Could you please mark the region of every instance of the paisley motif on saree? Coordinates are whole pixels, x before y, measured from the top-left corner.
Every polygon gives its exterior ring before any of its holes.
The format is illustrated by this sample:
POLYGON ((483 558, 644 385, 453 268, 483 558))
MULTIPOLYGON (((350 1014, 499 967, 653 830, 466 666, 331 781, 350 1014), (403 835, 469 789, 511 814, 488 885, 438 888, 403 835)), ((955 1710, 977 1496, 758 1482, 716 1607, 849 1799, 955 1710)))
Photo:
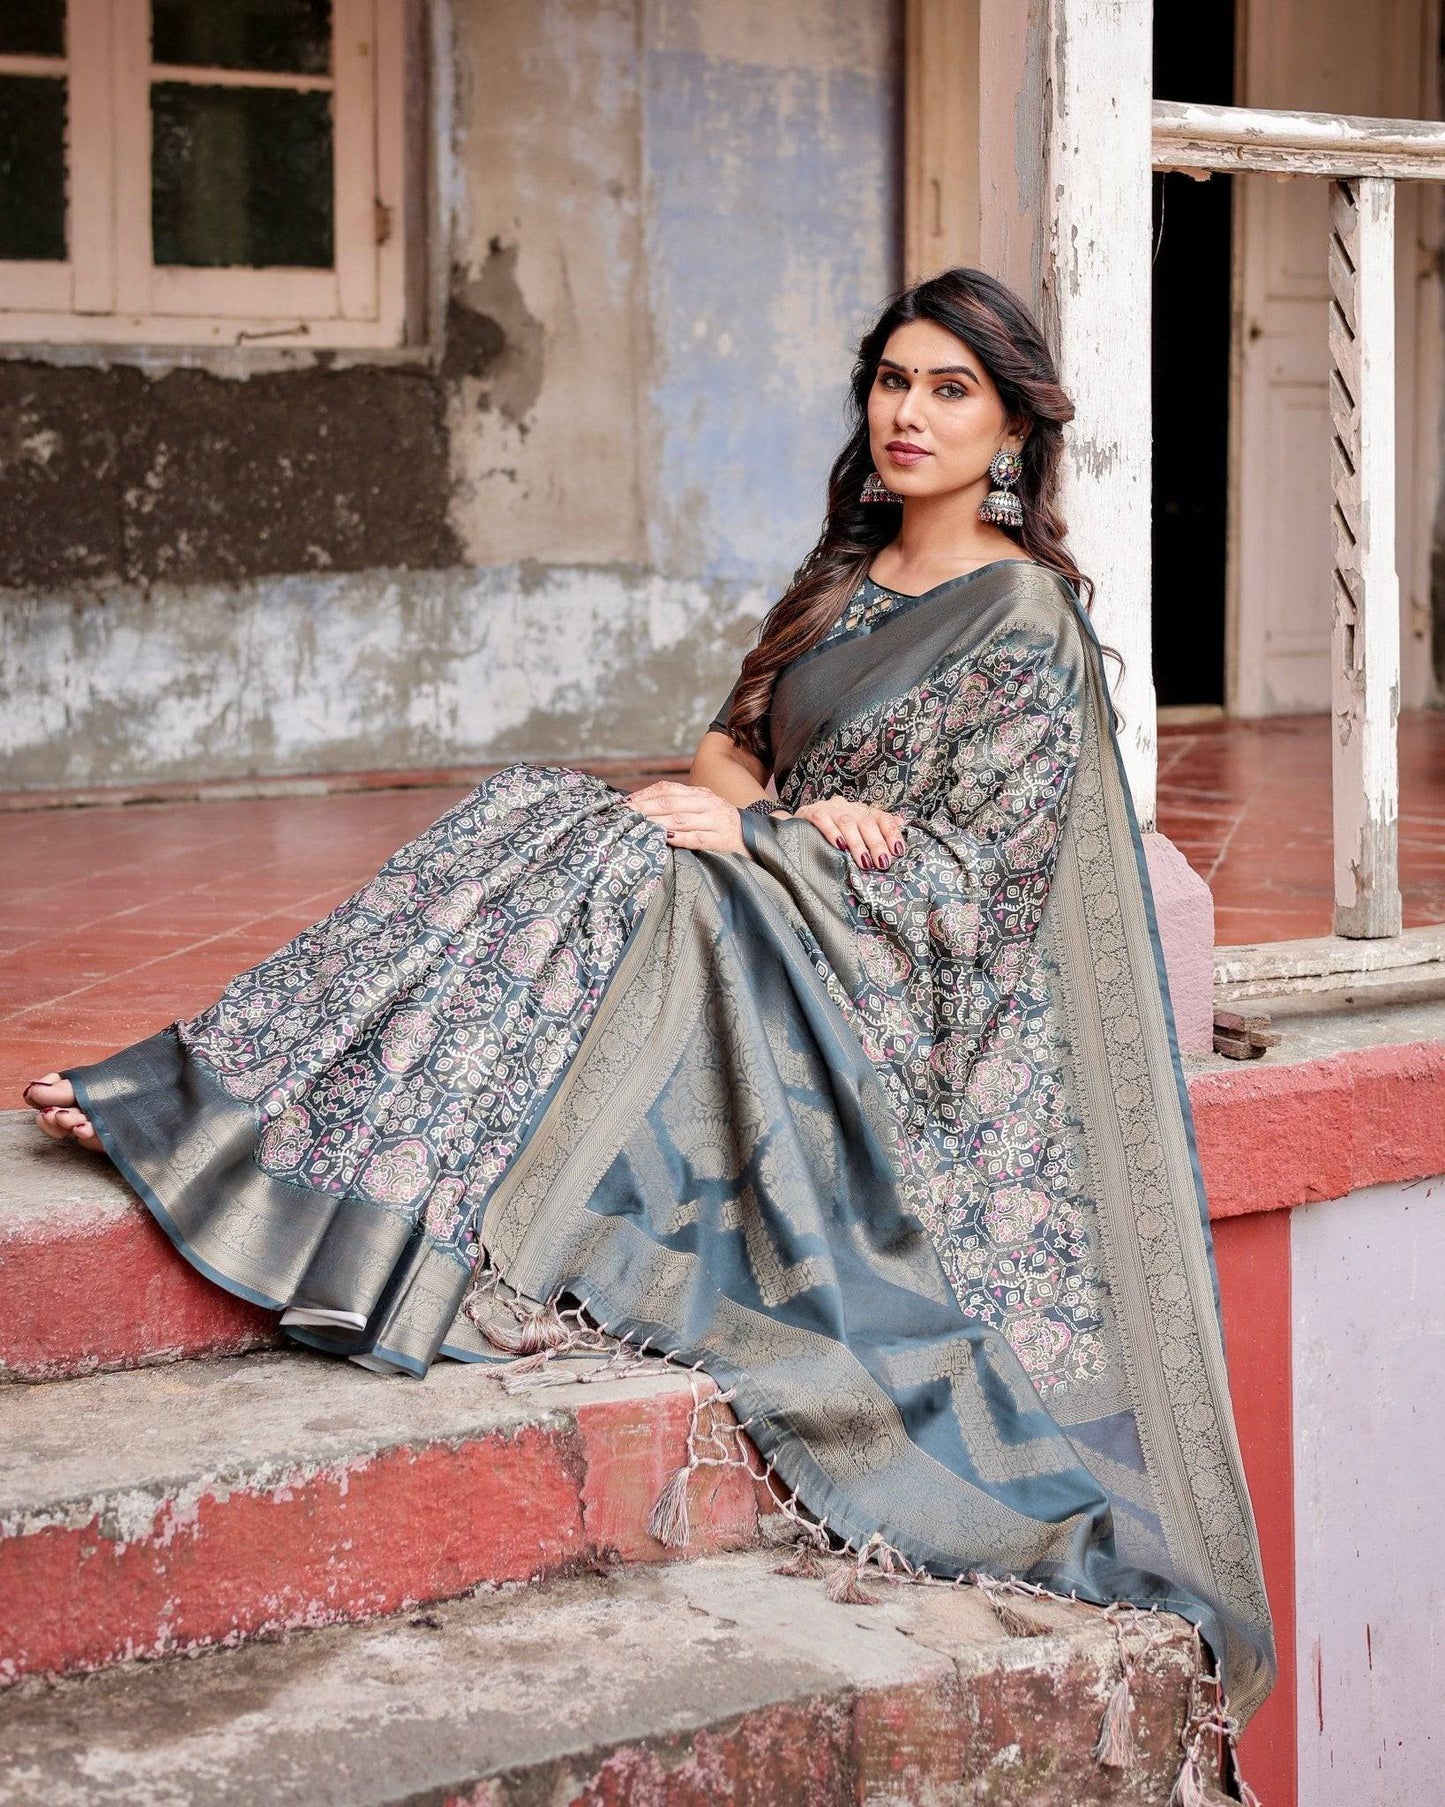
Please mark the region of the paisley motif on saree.
POLYGON ((937 1575, 980 1570, 1185 1614, 1219 1655, 1233 1711, 1247 1720, 1273 1679, 1271 1630, 1225 1376, 1208 1224, 1139 837, 1112 730, 1098 644, 1065 579, 1025 560, 1004 560, 888 608, 859 608, 779 677, 769 723, 782 805, 841 792, 906 817, 908 849, 884 872, 862 870, 804 821, 743 816, 751 858, 678 851, 601 782, 564 769, 516 766, 477 788, 333 914, 231 984, 211 1010, 71 1077, 107 1148, 189 1258, 224 1285, 262 1303, 351 1313, 366 1327, 298 1329, 302 1340, 422 1373, 434 1358, 497 1359, 463 1306, 480 1260, 527 1298, 574 1297, 608 1330, 697 1361, 736 1394, 754 1442, 806 1508, 859 1546, 875 1533, 937 1575))

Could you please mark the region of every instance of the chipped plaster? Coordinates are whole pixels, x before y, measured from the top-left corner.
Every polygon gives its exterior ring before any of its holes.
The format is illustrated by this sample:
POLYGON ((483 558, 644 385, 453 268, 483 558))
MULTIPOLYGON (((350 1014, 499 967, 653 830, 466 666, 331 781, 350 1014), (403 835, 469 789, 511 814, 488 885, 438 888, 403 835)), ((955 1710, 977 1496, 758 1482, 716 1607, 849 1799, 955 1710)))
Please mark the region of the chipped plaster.
POLYGON ((0 762, 13 784, 36 786, 121 782, 142 773, 157 780, 274 773, 651 753, 694 745, 726 691, 767 596, 757 587, 669 580, 634 567, 509 567, 303 575, 232 585, 120 586, 98 599, 60 592, 8 595, 0 611, 0 762))

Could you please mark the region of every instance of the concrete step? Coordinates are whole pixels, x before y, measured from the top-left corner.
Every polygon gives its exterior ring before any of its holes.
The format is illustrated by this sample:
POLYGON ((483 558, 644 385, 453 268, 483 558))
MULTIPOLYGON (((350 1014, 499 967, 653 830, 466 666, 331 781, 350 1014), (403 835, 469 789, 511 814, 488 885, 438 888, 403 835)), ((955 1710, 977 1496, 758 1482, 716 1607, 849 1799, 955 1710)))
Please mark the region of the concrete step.
MULTIPOLYGON (((493 1373, 441 1362, 424 1381, 374 1375, 342 1361, 295 1350, 0 1388, 0 1678, 70 1671, 274 1634, 294 1626, 357 1621, 487 1584, 515 1583, 601 1564, 662 1561, 671 1554, 646 1533, 648 1512, 668 1477, 683 1462, 691 1395, 684 1376, 671 1371, 604 1384, 554 1386, 509 1397, 493 1373)), ((710 1470, 690 1485, 694 1552, 756 1543, 759 1509, 752 1482, 740 1470, 710 1470)))
POLYGON ((226 1355, 279 1343, 275 1314, 242 1302, 204 1278, 184 1261, 108 1160, 73 1143, 53 1143, 39 1132, 29 1111, 0 1113, 0 1318, 0 1376, 38 1380, 198 1356, 226 1355))
POLYGON ((184 1803, 370 1807, 530 1807, 543 1803, 829 1807, 846 1803, 1016 1803, 1034 1807, 1164 1803, 1177 1767, 1192 1655, 1180 1621, 1156 1619, 1152 1639, 1134 1632, 1137 1766, 1123 1771, 1098 1767, 1091 1749, 1120 1664, 1114 1632, 1094 1609, 1047 1602, 1036 1609, 1043 1635, 1007 1638, 977 1590, 876 1583, 877 1605, 832 1604, 821 1582, 777 1576, 775 1551, 557 1581, 533 1590, 492 1592, 380 1624, 294 1634, 270 1644, 12 1690, 0 1700, 0 1807, 184 1807, 184 1803))
MULTIPOLYGON (((275 1317, 235 1300, 188 1268, 104 1158, 40 1137, 29 1112, 0 1112, 0 1279, 7 1307, 0 1315, 0 1377, 40 1379, 253 1349, 276 1342, 275 1317)), ((1364 1185, 1426 1177, 1441 1170, 1445 1115, 1429 1101, 1445 1097, 1445 1054, 1432 1043, 1345 1049, 1338 1025, 1311 1028, 1303 1017, 1291 1024, 1288 1047, 1257 1063, 1191 1061, 1190 1094, 1211 1215, 1219 1218, 1341 1196, 1364 1185), (1355 1125, 1355 1135, 1336 1133, 1340 1123, 1355 1125)))

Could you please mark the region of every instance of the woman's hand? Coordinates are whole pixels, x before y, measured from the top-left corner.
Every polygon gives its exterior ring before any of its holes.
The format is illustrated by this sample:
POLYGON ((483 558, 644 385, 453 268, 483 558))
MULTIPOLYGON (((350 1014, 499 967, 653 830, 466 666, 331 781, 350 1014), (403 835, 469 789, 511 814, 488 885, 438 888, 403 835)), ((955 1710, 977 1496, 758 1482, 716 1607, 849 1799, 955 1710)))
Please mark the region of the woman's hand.
POLYGON ((738 809, 711 790, 701 786, 670 781, 660 781, 628 794, 626 801, 636 810, 664 826, 671 847, 726 852, 746 853, 738 809))
POLYGON ((843 797, 831 797, 814 801, 794 811, 795 816, 810 822, 865 869, 887 870, 893 858, 904 853, 905 820, 892 812, 860 804, 843 797))

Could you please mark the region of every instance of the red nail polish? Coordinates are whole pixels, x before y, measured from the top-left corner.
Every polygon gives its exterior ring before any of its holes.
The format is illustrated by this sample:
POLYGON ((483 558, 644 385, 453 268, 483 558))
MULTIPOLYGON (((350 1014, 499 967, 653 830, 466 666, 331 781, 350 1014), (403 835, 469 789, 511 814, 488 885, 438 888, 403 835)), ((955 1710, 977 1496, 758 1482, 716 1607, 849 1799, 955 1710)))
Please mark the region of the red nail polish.
POLYGON ((860 856, 860 864, 866 869, 872 869, 872 861, 870 855, 865 852, 860 856))
POLYGON ((847 851, 847 842, 842 838, 837 838, 834 843, 840 850, 847 851))
POLYGON ((884 870, 888 869, 890 863, 887 855, 880 855, 877 862, 880 870, 884 870))
POLYGON ((893 850, 895 854, 901 856, 905 850, 902 840, 896 840, 893 845, 893 850))

